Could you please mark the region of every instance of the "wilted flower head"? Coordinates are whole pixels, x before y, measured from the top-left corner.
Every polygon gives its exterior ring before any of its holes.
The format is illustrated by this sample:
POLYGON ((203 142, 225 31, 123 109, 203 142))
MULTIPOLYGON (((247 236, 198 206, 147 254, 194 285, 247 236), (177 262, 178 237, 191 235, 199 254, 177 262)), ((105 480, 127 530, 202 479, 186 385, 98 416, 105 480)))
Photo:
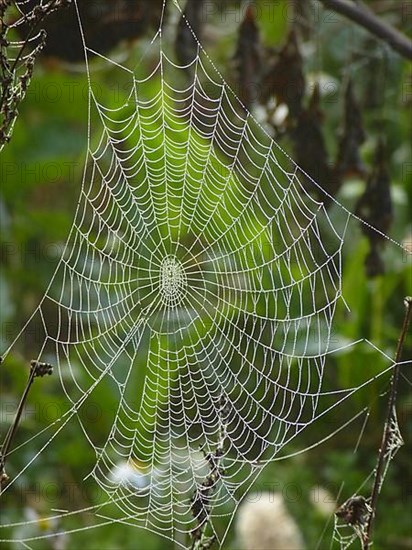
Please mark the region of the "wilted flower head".
POLYGON ((301 533, 295 521, 287 509, 281 494, 265 492, 259 495, 252 495, 250 500, 242 504, 237 515, 236 530, 239 542, 243 550, 301 550, 305 548, 301 533))

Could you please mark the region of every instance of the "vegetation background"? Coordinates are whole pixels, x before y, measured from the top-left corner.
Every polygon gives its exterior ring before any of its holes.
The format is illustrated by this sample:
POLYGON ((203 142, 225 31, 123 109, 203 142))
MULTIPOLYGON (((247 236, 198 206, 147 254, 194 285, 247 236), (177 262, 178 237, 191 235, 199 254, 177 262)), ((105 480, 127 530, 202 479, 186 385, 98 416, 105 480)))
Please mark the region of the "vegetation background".
MULTIPOLYGON (((302 166, 324 186, 333 181, 332 194, 351 211, 357 211, 412 251, 412 162, 410 154, 412 89, 411 64, 360 26, 324 8, 318 0, 237 2, 204 0, 188 4, 206 50, 244 102, 302 166)), ((52 15, 46 25, 50 40, 36 66, 11 139, 1 153, 0 223, 1 233, 0 314, 1 318, 0 349, 6 349, 37 305, 56 266, 72 222, 82 177, 87 135, 87 82, 82 60, 82 50, 73 46, 78 33, 71 9, 52 15)), ((342 502, 356 492, 375 466, 386 411, 388 376, 354 396, 344 411, 347 417, 365 407, 369 412, 367 424, 365 415, 322 445, 288 460, 276 462, 266 468, 253 490, 280 491, 302 530, 308 549, 331 547, 333 520, 322 509, 322 500, 342 502), (329 496, 317 490, 321 486, 329 496)), ((412 294, 411 255, 375 241, 355 223, 344 251, 343 292, 353 311, 338 310, 336 320, 336 337, 345 341, 366 337, 393 358, 404 312, 403 297, 412 294)), ((21 476, 17 490, 5 494, 2 523, 40 517, 47 510, 89 506, 101 498, 80 481, 78 473, 93 456, 85 454, 80 442, 69 434, 40 456, 33 474, 21 476)), ((412 509, 412 409, 410 369, 403 369, 397 405, 400 425, 405 444, 391 465, 379 502, 374 543, 375 550, 412 548, 410 516, 412 509)), ((125 64, 138 60, 157 24, 160 2, 136 1, 121 9, 121 2, 79 2, 85 14, 85 29, 96 48, 125 64)), ((28 360, 36 356, 38 336, 35 328, 24 335, 1 368, 1 434, 7 432, 26 380, 28 360)), ((155 534, 113 524, 97 530, 80 532, 66 537, 67 548, 151 550, 173 547, 155 534)), ((16 444, 25 441, 60 414, 64 400, 57 377, 35 385, 17 435, 16 444)), ((330 387, 355 385, 357 372, 375 374, 387 365, 382 355, 365 344, 330 357, 326 382, 330 387)), ((378 17, 407 34, 412 30, 412 2, 393 0, 366 1, 378 17)), ((308 432, 286 450, 291 453, 311 444, 340 426, 342 417, 318 421, 316 434, 308 432)), ((191 55, 193 44, 182 35, 176 46, 177 18, 166 18, 170 50, 179 58, 191 55)), ((109 98, 119 90, 101 59, 100 63, 99 80, 102 97, 109 98)), ((33 451, 27 446, 10 461, 10 475, 21 470, 33 451)), ((33 534, 59 529, 58 525, 40 521, 33 534)), ((239 548, 233 528, 224 548, 239 548)), ((87 516, 73 520, 73 528, 88 526, 87 516)), ((35 548, 57 548, 57 539, 50 539, 35 548)), ((412 357, 412 340, 409 335, 403 358, 412 357)), ((339 208, 330 205, 330 215, 339 217, 339 208)), ((23 527, 12 536, 20 537, 23 527)))

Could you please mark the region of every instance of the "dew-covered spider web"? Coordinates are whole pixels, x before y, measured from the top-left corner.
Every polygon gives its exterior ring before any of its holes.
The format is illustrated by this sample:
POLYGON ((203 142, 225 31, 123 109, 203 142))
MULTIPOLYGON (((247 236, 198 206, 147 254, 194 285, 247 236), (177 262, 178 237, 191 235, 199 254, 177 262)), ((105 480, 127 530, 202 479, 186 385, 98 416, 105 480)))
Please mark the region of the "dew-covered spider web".
MULTIPOLYGON (((226 516, 228 526, 244 494, 267 462, 276 458, 291 440, 371 380, 363 378, 355 388, 324 390, 324 375, 330 355, 356 342, 339 342, 333 330, 334 313, 342 304, 342 250, 351 213, 341 208, 338 221, 332 220, 323 203, 312 198, 306 176, 242 106, 199 43, 197 55, 188 66, 179 66, 164 44, 162 25, 148 48, 152 61, 146 73, 139 63, 134 70, 89 49, 85 38, 86 60, 91 54, 115 74, 125 94, 106 102, 95 91, 92 60, 88 62, 89 124, 88 151, 77 209, 62 258, 44 296, 30 323, 40 319, 43 334, 37 360, 54 364, 68 410, 16 451, 29 444, 36 449, 6 488, 7 492, 36 465, 37 458, 53 449, 53 441, 73 425, 95 456, 94 467, 85 474, 106 496, 98 506, 71 510, 57 514, 63 530, 70 531, 71 516, 88 511, 95 521, 82 529, 114 522, 145 527, 187 547, 206 525, 220 546, 226 535, 215 527, 216 520, 226 516), (108 434, 83 419, 82 412, 91 403, 98 403, 104 415, 112 420, 108 434), (99 387, 109 385, 113 401, 107 404, 99 402, 99 387), (121 474, 127 467, 135 470, 134 480, 121 474)), ((180 10, 178 3, 170 1, 169 10, 180 10)), ((394 363, 387 357, 387 371, 394 363)))

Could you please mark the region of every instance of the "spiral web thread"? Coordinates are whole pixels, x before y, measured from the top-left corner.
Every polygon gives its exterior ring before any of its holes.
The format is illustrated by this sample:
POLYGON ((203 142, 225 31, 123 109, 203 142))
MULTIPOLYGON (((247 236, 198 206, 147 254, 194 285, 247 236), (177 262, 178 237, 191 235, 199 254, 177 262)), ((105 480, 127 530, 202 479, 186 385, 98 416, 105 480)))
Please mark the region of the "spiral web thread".
MULTIPOLYGON (((77 211, 65 251, 42 302, 33 316, 41 319, 45 339, 38 358, 56 365, 69 409, 43 431, 46 441, 6 489, 10 488, 73 419, 97 457, 90 476, 107 495, 107 502, 94 508, 99 525, 116 522, 148 528, 185 546, 206 516, 210 531, 221 545, 226 535, 215 528, 215 521, 227 516, 229 523, 242 497, 265 463, 273 459, 293 438, 358 389, 323 391, 322 384, 326 358, 340 347, 331 345, 333 316, 341 295, 341 254, 349 213, 341 230, 336 229, 323 205, 308 194, 305 175, 246 112, 201 47, 191 65, 180 67, 164 52, 161 26, 149 48, 158 54, 150 73, 141 75, 101 55, 101 59, 129 83, 126 101, 113 106, 105 104, 95 95, 91 70, 89 74, 89 139, 88 154, 77 211), (116 411, 102 411, 113 416, 112 430, 96 444, 94 431, 82 421, 80 413, 102 383, 109 384, 116 399, 116 411), (121 464, 137 472, 133 481, 119 475, 121 464)), ((58 515, 60 521, 85 510, 72 510, 58 515)))

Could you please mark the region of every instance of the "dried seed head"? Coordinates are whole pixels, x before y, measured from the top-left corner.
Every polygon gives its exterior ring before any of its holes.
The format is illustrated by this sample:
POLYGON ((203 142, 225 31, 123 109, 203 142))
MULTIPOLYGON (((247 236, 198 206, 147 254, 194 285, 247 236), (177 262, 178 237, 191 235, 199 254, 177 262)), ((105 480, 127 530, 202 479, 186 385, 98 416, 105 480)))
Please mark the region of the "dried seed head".
POLYGON ((53 366, 47 363, 39 362, 33 359, 30 363, 31 366, 31 370, 34 371, 34 377, 42 377, 46 375, 51 375, 53 371, 53 366))

